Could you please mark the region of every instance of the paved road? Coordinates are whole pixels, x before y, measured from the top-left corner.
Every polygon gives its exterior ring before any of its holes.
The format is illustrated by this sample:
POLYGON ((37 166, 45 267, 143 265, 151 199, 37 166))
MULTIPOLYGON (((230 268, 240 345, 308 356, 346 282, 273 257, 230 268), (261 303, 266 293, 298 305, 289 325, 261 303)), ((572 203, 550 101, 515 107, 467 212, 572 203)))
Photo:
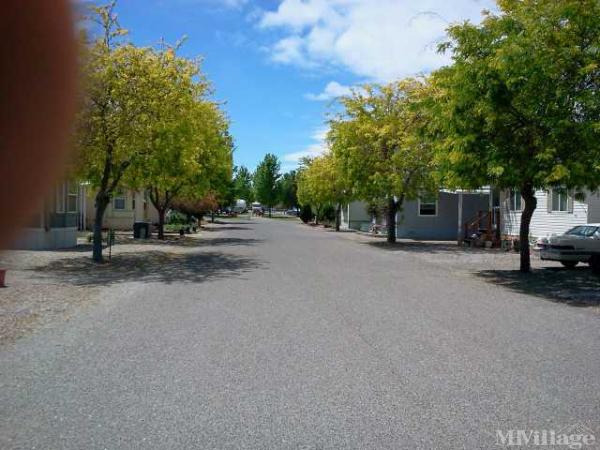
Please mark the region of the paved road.
POLYGON ((194 255, 179 259, 176 266, 165 261, 161 274, 123 278, 105 290, 103 299, 62 325, 46 329, 0 350, 0 448, 54 449, 333 448, 494 448, 496 429, 554 429, 583 424, 600 432, 600 317, 590 309, 570 307, 512 292, 399 253, 384 251, 329 233, 287 222, 259 219, 227 225, 194 255))

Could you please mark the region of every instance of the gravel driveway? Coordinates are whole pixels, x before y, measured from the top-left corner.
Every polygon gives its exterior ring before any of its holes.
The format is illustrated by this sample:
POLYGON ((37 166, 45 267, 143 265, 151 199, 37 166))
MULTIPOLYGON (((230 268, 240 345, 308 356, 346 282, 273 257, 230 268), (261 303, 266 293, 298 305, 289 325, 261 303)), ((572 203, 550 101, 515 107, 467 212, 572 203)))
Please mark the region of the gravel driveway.
POLYGON ((8 269, 6 282, 8 287, 0 290, 0 343, 9 342, 45 326, 59 326, 80 308, 93 304, 98 299, 103 288, 122 280, 125 274, 132 278, 153 276, 158 278, 171 276, 172 269, 187 255, 196 252, 203 242, 209 240, 213 245, 218 242, 218 226, 207 225, 202 233, 181 237, 167 234, 166 241, 151 240, 145 241, 132 240, 129 233, 117 233, 116 244, 112 249, 113 259, 109 260, 109 250, 105 249, 106 264, 96 265, 91 260, 91 244, 80 244, 76 248, 47 251, 7 251, 0 253, 0 267, 8 269))
POLYGON ((513 274, 514 255, 475 252, 464 254, 449 246, 413 243, 391 247, 352 233, 337 234, 287 221, 258 219, 230 221, 196 242, 124 251, 116 256, 113 269, 82 270, 79 256, 51 261, 31 277, 94 293, 86 307, 72 307, 70 321, 57 321, 0 347, 0 448, 128 449, 251 448, 449 448, 495 448, 497 430, 562 430, 572 426, 595 433, 600 440, 600 316, 592 298, 599 284, 584 268, 571 273, 555 267, 537 269, 546 282, 578 278, 558 296, 536 281, 513 274))

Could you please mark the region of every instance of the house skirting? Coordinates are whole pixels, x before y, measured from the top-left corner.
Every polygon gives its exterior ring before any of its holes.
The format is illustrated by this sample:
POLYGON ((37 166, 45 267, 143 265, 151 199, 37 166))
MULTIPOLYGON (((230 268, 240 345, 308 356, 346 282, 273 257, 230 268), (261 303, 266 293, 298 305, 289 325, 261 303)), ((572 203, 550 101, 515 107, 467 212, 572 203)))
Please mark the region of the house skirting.
POLYGON ((36 250, 46 250, 75 247, 77 244, 77 227, 68 227, 66 228, 53 228, 46 230, 43 228, 26 228, 21 235, 13 245, 13 249, 36 250))

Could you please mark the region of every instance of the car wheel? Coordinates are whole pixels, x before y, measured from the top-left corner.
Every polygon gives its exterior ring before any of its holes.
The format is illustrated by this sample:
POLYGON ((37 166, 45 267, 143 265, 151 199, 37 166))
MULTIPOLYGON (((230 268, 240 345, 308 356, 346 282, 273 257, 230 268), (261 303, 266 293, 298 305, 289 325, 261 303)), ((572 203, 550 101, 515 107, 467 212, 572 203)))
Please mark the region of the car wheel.
POLYGON ((600 275, 600 256, 596 255, 594 257, 593 255, 590 261, 590 265, 594 273, 600 275))
POLYGON ((576 261, 561 261, 561 264, 568 269, 572 269, 576 267, 578 264, 578 262, 576 261))

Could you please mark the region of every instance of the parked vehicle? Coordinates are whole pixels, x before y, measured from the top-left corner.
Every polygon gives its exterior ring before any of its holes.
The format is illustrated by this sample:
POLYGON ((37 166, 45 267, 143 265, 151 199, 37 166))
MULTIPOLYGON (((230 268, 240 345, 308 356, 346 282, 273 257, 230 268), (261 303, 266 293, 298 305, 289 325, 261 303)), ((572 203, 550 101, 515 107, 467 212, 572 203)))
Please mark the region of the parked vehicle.
POLYGON ((235 205, 232 210, 234 212, 238 214, 242 214, 246 212, 247 210, 247 205, 246 201, 242 199, 238 199, 235 204, 235 205))
POLYGON ((563 235, 551 237, 545 242, 537 242, 540 249, 540 256, 542 260, 558 261, 568 268, 573 268, 581 262, 590 264, 595 273, 600 273, 600 224, 589 224, 574 227, 563 235))
POLYGON ((294 208, 292 208, 285 211, 285 213, 286 215, 297 216, 299 215, 299 210, 294 208))

